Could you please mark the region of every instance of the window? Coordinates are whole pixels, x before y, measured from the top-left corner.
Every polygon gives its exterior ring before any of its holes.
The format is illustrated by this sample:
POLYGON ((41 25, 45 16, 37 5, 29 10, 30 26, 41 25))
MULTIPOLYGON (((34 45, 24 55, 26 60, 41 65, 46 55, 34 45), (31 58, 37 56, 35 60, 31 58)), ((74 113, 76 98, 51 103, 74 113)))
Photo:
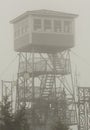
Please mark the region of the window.
POLYGON ((24 27, 22 27, 21 29, 21 33, 23 36, 24 32, 24 27))
POLYGON ((18 38, 20 35, 20 29, 19 28, 15 30, 15 38, 18 38))
POLYGON ((34 19, 34 31, 41 31, 41 19, 34 19))
POLYGON ((61 21, 59 20, 55 20, 54 23, 54 32, 61 32, 62 30, 61 21))
POLYGON ((44 31, 51 31, 52 29, 51 20, 44 20, 44 31))
POLYGON ((17 38, 17 32, 16 30, 14 34, 15 38, 17 38))
POLYGON ((25 27, 25 31, 27 34, 28 30, 28 25, 26 25, 25 27))
POLYGON ((64 21, 64 32, 67 33, 72 33, 72 22, 70 21, 64 21))
POLYGON ((29 33, 29 30, 28 21, 24 20, 21 21, 15 24, 14 29, 15 30, 14 35, 15 39, 21 38, 22 37, 28 33, 29 33))

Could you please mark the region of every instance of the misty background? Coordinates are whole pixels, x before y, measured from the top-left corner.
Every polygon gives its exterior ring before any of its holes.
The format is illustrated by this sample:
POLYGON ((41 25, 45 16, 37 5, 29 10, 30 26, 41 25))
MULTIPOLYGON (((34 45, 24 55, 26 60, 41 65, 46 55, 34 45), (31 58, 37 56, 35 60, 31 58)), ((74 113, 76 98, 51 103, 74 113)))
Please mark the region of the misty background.
POLYGON ((77 71, 77 75, 78 81, 80 86, 90 86, 90 0, 0 0, 0 80, 14 80, 16 72, 17 72, 18 64, 18 57, 16 52, 14 52, 14 48, 13 29, 13 25, 9 23, 12 19, 18 16, 26 11, 30 10, 45 9, 59 11, 69 13, 78 14, 79 16, 80 17, 76 18, 75 37, 75 47, 72 49, 71 54, 72 67, 74 68, 74 74, 76 69, 77 71))

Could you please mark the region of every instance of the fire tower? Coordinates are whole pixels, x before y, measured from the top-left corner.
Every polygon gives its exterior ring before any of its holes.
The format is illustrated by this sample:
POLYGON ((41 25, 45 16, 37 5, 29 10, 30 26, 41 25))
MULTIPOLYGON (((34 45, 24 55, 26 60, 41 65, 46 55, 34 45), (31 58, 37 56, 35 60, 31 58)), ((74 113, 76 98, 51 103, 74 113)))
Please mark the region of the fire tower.
POLYGON ((75 103, 74 90, 72 75, 71 65, 70 58, 70 50, 75 44, 75 39, 74 41, 75 33, 75 24, 74 22, 77 15, 55 11, 47 10, 35 10, 33 11, 28 11, 11 21, 13 23, 14 27, 14 48, 16 52, 19 52, 19 62, 17 78, 16 103, 16 109, 20 109, 21 105, 26 105, 27 111, 26 111, 29 124, 30 122, 30 127, 34 129, 37 127, 37 129, 50 129, 50 125, 51 125, 53 121, 52 119, 56 119, 58 116, 62 122, 67 124, 70 125, 76 125, 77 123, 77 116, 75 103))

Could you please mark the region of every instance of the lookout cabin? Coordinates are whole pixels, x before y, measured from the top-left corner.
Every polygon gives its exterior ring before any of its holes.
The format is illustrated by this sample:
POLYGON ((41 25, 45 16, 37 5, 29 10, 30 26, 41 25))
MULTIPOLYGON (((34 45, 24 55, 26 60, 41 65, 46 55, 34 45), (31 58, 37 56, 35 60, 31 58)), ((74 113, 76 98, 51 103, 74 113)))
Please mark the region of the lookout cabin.
POLYGON ((37 52, 51 52, 60 51, 74 47, 75 43, 75 18, 78 16, 75 14, 65 13, 57 11, 45 10, 41 9, 43 10, 38 10, 28 11, 12 20, 11 22, 14 26, 14 50, 18 52, 30 52, 34 49, 37 52))

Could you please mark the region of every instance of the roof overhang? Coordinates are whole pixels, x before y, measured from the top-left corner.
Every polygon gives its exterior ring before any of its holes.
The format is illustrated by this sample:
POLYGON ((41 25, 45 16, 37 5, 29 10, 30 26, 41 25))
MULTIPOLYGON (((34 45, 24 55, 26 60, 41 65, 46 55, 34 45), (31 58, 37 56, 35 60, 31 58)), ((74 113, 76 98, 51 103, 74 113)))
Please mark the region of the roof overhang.
POLYGON ((49 16, 56 17, 54 16, 59 17, 64 17, 75 18, 79 16, 76 14, 66 13, 57 11, 47 10, 41 9, 43 10, 39 10, 27 11, 21 15, 10 21, 10 23, 14 24, 16 22, 20 21, 21 19, 25 19, 24 18, 29 16, 30 15, 34 15, 45 16, 49 16))

